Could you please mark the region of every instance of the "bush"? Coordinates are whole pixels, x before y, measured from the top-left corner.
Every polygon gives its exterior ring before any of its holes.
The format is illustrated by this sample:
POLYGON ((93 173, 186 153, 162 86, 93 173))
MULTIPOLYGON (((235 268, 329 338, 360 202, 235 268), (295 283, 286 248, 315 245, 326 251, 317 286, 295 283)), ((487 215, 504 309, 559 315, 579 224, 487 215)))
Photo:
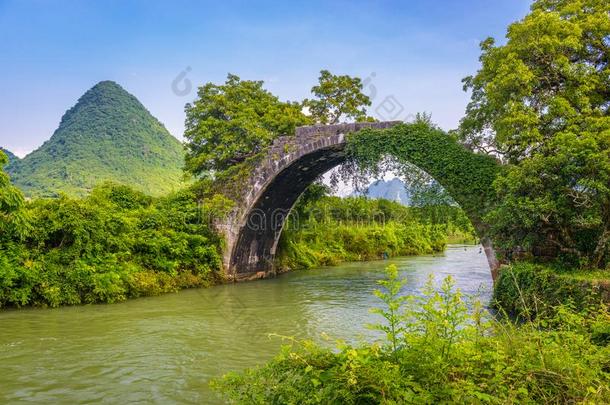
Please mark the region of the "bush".
POLYGON ((421 208, 412 208, 387 200, 368 199, 361 197, 340 198, 336 197, 321 197, 323 198, 300 200, 293 210, 283 231, 279 246, 279 267, 290 268, 307 268, 337 264, 346 261, 374 260, 389 256, 398 256, 428 254, 442 251, 449 240, 456 241, 475 240, 474 230, 465 215, 458 207, 444 206, 421 208))
POLYGON ((524 319, 540 316, 548 317, 553 315, 557 306, 568 304, 579 311, 586 311, 592 307, 597 308, 602 301, 610 305, 610 278, 596 279, 600 273, 591 273, 584 271, 569 270, 551 266, 524 262, 519 262, 512 265, 502 267, 494 287, 494 304, 497 308, 511 316, 524 319))
POLYGON ((13 241, 0 251, 0 306, 53 306, 101 302, 110 303, 136 297, 175 291, 179 289, 210 284, 218 276, 217 271, 221 269, 220 239, 202 219, 203 215, 192 193, 184 191, 161 198, 152 198, 125 186, 106 184, 93 190, 89 197, 82 199, 63 197, 53 200, 37 200, 25 206, 32 227, 21 242, 13 241))
POLYGON ((585 317, 562 307, 558 309, 553 327, 541 322, 527 322, 517 326, 508 322, 493 319, 477 305, 454 290, 451 279, 446 279, 437 290, 430 281, 423 292, 423 296, 401 296, 402 281, 398 279, 396 269, 389 266, 387 278, 381 282, 383 289, 376 293, 386 305, 375 311, 385 318, 385 323, 373 326, 386 334, 381 342, 354 346, 338 343, 335 348, 326 348, 312 342, 291 339, 276 358, 263 366, 240 373, 231 373, 211 383, 213 387, 234 403, 253 404, 281 404, 288 403, 311 404, 482 403, 608 403, 610 399, 610 348, 606 341, 596 340, 596 331, 610 327, 610 314, 604 306, 585 317))

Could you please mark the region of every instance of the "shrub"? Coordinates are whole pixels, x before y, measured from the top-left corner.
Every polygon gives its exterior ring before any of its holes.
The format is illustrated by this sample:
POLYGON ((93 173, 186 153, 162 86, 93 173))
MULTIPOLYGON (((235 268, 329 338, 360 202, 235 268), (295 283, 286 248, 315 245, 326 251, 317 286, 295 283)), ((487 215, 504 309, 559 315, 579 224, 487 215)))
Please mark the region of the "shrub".
POLYGON ((360 197, 339 198, 334 196, 300 200, 292 211, 281 237, 278 262, 282 268, 307 268, 336 264, 346 261, 369 260, 380 259, 386 256, 429 254, 444 250, 448 240, 475 240, 473 227, 459 207, 441 206, 422 208, 407 207, 392 201, 371 199, 360 197))
POLYGON ((221 267, 220 239, 202 219, 203 215, 192 192, 184 191, 161 198, 153 198, 121 185, 105 184, 93 190, 89 197, 82 199, 63 197, 53 200, 36 200, 25 207, 31 226, 22 242, 13 241, 0 251, 0 306, 53 306, 99 302, 110 303, 141 296, 158 294, 212 283, 221 267))
POLYGON ((610 303, 610 283, 607 279, 597 280, 593 277, 587 277, 590 273, 585 271, 567 270, 546 265, 522 262, 502 267, 494 287, 494 303, 497 308, 505 312, 510 316, 527 319, 539 316, 552 316, 555 312, 555 308, 563 304, 568 304, 580 311, 585 311, 592 307, 596 308, 601 302, 610 303))
POLYGON ((277 357, 265 365, 239 373, 231 373, 211 383, 213 387, 234 403, 253 404, 282 404, 287 403, 314 404, 479 403, 608 403, 610 399, 610 348, 605 341, 596 340, 596 330, 610 327, 610 313, 602 307, 586 316, 575 313, 568 308, 558 307, 554 323, 528 322, 518 325, 493 319, 476 303, 454 291, 451 279, 446 279, 437 290, 430 281, 420 296, 402 296, 400 292, 401 282, 394 268, 389 267, 387 279, 381 282, 382 290, 376 293, 386 305, 377 311, 386 321, 376 327, 384 332, 385 338, 380 342, 355 346, 338 343, 335 348, 326 348, 312 342, 290 339, 277 357))

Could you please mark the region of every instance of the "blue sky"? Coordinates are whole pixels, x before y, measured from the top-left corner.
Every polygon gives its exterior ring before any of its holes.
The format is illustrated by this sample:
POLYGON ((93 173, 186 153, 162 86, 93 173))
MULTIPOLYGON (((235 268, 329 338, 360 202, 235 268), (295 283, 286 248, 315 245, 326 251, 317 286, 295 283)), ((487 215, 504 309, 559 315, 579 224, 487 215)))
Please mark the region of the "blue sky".
POLYGON ((217 1, 98 1, 0 0, 0 145, 22 156, 39 146, 52 135, 65 111, 88 89, 100 80, 114 80, 137 97, 179 139, 183 131, 184 105, 195 97, 195 87, 206 82, 223 82, 228 71, 244 78, 264 80, 268 89, 283 99, 300 100, 307 97, 321 69, 330 69, 333 73, 354 75, 366 79, 368 95, 374 96, 372 113, 380 118, 408 118, 409 114, 424 111, 432 113, 433 119, 445 129, 455 128, 469 98, 462 90, 461 79, 478 69, 479 42, 488 36, 503 38, 508 24, 523 17, 528 11, 530 0, 334 1, 279 2, 217 1), (193 90, 187 92, 186 81, 177 80, 183 71, 193 90))

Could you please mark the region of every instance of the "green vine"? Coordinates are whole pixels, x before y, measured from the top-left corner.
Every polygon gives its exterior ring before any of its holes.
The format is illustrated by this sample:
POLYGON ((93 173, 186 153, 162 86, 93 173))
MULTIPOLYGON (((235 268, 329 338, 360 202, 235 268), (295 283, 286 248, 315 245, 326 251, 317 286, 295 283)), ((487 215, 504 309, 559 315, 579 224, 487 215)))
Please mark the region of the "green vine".
POLYGON ((471 152, 445 132, 424 121, 406 124, 401 124, 388 129, 365 129, 348 136, 346 150, 350 162, 362 172, 377 173, 381 170, 381 166, 389 157, 392 161, 395 169, 406 169, 411 165, 417 166, 438 181, 464 210, 477 227, 485 226, 481 218, 494 206, 495 194, 492 184, 502 168, 493 157, 471 152))

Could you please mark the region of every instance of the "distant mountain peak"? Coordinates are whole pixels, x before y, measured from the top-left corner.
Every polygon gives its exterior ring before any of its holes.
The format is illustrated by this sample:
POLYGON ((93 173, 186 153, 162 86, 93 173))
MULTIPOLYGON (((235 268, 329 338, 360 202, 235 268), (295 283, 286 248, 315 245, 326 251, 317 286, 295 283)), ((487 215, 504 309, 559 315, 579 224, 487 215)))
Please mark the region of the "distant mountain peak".
POLYGON ((28 195, 54 196, 61 192, 76 195, 84 195, 100 182, 113 181, 129 185, 150 194, 162 194, 180 187, 182 177, 183 151, 182 145, 166 129, 136 98, 115 82, 107 80, 98 83, 84 93, 78 100, 63 116, 59 126, 48 141, 16 164, 10 171, 14 181, 28 195))
POLYGON ((105 80, 97 83, 84 93, 78 100, 77 104, 83 101, 87 101, 91 96, 96 95, 106 96, 116 94, 124 95, 130 97, 131 97, 137 101, 137 99, 116 82, 109 80, 105 80))
POLYGON ((124 89, 119 85, 119 84, 114 81, 110 80, 104 80, 100 81, 91 88, 91 90, 94 89, 102 87, 111 87, 118 88, 122 90, 124 89))
POLYGON ((410 205, 410 195, 404 183, 400 179, 396 177, 390 180, 377 180, 370 184, 365 191, 357 194, 366 196, 372 198, 377 198, 390 200, 406 205, 410 205))

